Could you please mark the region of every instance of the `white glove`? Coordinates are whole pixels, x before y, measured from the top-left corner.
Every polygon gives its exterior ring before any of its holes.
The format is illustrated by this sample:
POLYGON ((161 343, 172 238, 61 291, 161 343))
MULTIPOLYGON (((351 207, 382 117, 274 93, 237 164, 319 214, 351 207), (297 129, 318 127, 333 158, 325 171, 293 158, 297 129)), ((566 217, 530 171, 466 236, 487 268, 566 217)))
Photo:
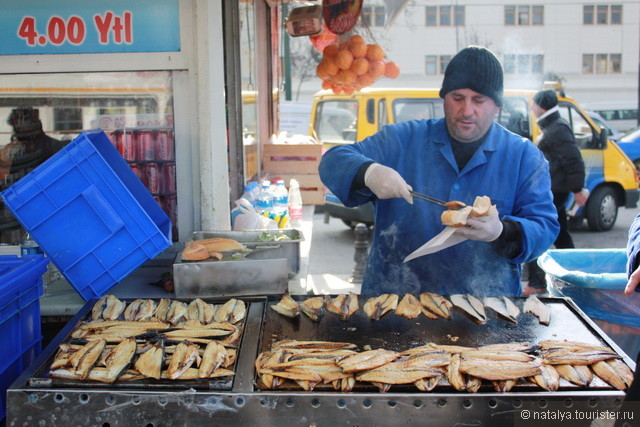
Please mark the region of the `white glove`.
POLYGON ((410 193, 412 187, 405 182, 398 172, 391 168, 376 163, 372 163, 367 169, 364 176, 365 185, 380 199, 399 198, 401 197, 411 204, 413 204, 413 199, 410 193))
POLYGON ((503 225, 498 216, 499 215, 486 215, 481 217, 468 217, 465 225, 460 227, 455 230, 454 234, 473 240, 491 242, 497 239, 503 231, 503 225))

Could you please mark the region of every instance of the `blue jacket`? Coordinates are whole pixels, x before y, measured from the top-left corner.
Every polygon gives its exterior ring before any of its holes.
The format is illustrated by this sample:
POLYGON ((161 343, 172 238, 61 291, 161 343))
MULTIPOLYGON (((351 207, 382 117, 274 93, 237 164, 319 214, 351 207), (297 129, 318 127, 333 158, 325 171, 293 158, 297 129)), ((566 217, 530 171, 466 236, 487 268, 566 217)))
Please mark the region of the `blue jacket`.
POLYGON ((347 206, 357 206, 373 200, 375 211, 375 229, 362 288, 362 294, 435 292, 444 294, 469 293, 476 295, 521 295, 520 264, 534 259, 550 247, 558 233, 557 213, 552 201, 548 164, 539 150, 529 141, 512 133, 494 122, 485 140, 461 172, 453 155, 444 119, 411 121, 385 126, 377 133, 361 142, 332 148, 323 157, 319 169, 322 182, 347 206), (476 196, 488 195, 497 207, 500 217, 520 222, 523 232, 522 252, 513 259, 507 259, 498 255, 489 243, 469 240, 444 250, 403 263, 404 258, 443 230, 440 218, 442 207, 417 199, 412 206, 401 198, 380 200, 367 188, 351 192, 352 181, 361 165, 370 160, 395 169, 414 190, 444 200, 459 200, 471 205, 476 196))
POLYGON ((638 256, 640 255, 640 213, 634 220, 630 227, 628 234, 627 251, 627 275, 630 276, 635 270, 639 264, 638 256))

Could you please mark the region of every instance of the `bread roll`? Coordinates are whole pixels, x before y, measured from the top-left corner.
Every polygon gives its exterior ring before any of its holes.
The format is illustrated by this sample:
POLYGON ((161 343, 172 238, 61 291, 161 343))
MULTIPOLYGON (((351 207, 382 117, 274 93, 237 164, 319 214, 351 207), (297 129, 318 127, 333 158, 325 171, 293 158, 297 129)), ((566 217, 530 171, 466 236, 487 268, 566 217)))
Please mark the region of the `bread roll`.
POLYGON ((187 248, 193 245, 201 245, 205 247, 209 254, 217 252, 242 251, 244 250, 244 246, 242 244, 235 240, 227 238, 212 238, 208 239, 205 239, 188 242, 186 245, 187 248))
POLYGON ((187 244, 185 248, 182 252, 182 260, 187 261, 201 261, 209 258, 210 255, 205 246, 198 244, 190 244, 192 245, 187 244))
POLYGON ((441 215, 441 220, 443 225, 447 226, 456 227, 460 227, 466 224, 467 218, 472 210, 472 207, 467 207, 457 210, 450 210, 444 211, 441 215))
POLYGON ((474 202, 472 210, 470 215, 477 217, 483 216, 488 214, 491 207, 491 199, 487 196, 477 196, 474 202))

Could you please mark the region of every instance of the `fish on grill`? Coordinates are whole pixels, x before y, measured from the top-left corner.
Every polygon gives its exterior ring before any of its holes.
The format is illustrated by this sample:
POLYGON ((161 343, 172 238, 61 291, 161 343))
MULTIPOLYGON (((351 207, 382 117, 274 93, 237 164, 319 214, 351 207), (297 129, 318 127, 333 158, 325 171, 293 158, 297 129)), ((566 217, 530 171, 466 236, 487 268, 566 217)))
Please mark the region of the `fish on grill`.
POLYGON ((453 305, 461 309, 469 315, 476 323, 481 324, 485 323, 487 320, 482 302, 475 297, 469 294, 455 294, 450 296, 450 299, 453 305))
POLYGON ((189 341, 186 340, 177 345, 171 358, 166 374, 168 379, 177 379, 188 369, 195 363, 199 364, 201 359, 199 354, 197 345, 189 341))
POLYGON ((590 365, 597 362, 616 358, 620 358, 616 353, 610 350, 603 351, 599 350, 563 348, 551 349, 543 350, 543 363, 553 365, 590 365))
POLYGON ((529 378, 535 383, 542 388, 548 391, 557 391, 559 387, 559 381, 560 377, 557 371, 554 366, 542 364, 540 367, 541 369, 541 373, 529 378))
POLYGON ((525 301, 523 308, 524 313, 528 313, 532 314, 538 318, 540 324, 549 325, 550 319, 550 311, 548 307, 543 303, 534 295, 530 295, 525 301))
POLYGON ((214 306, 205 302, 199 298, 194 299, 196 300, 191 301, 187 307, 187 311, 186 318, 189 320, 193 320, 197 321, 201 324, 206 325, 211 323, 214 319, 214 306))
POLYGON ((535 344, 528 342, 510 342, 508 343, 503 343, 491 344, 479 347, 478 350, 497 351, 509 351, 530 352, 535 350, 539 348, 539 346, 535 344))
POLYGON ((288 294, 284 294, 280 301, 276 304, 270 306, 273 310, 286 317, 293 318, 299 316, 300 312, 297 302, 288 294))
POLYGON ((232 298, 220 307, 215 313, 214 317, 216 321, 221 322, 225 321, 234 324, 240 321, 245 318, 246 314, 246 306, 244 301, 238 299, 232 298))
POLYGON ((358 301, 358 297, 355 293, 351 292, 348 294, 340 294, 334 298, 330 298, 327 294, 325 301, 326 309, 331 312, 340 315, 342 319, 346 321, 353 314, 358 311, 359 307, 358 301))
POLYGON ((381 296, 369 298, 363 306, 363 310, 368 317, 374 320, 379 320, 382 316, 388 312, 397 308, 399 298, 397 294, 382 294, 381 296))
POLYGON ((560 377, 570 382, 579 386, 588 386, 591 382, 593 378, 592 372, 587 365, 578 365, 574 366, 570 365, 554 365, 555 370, 556 370, 560 377))
POLYGON ((114 347, 105 358, 104 364, 107 370, 105 380, 104 382, 113 383, 130 365, 135 355, 137 346, 135 338, 127 338, 114 347))
MULTIPOLYGON (((357 373, 356 380, 382 384, 384 385, 397 384, 409 384, 414 383, 425 378, 442 376, 443 372, 441 368, 425 366, 414 360, 409 359, 407 360, 390 362, 373 369, 357 373)), ((383 386, 381 390, 385 391, 389 388, 383 386)))
POLYGON ((504 380, 502 381, 492 381, 494 388, 497 392, 509 392, 516 384, 516 380, 504 380))
MULTIPOLYGON (((197 380, 201 379, 199 376, 199 370, 196 368, 187 368, 178 378, 169 378, 167 370, 163 371, 161 377, 163 379, 191 380, 197 380)), ((208 378, 215 378, 235 375, 234 371, 222 368, 218 368, 209 375, 208 378)))
POLYGON ((535 356, 519 351, 499 351, 478 349, 478 350, 465 351, 460 354, 463 359, 478 359, 500 361, 531 362, 536 359, 535 356))
POLYGON ((400 353, 383 349, 377 349, 375 350, 365 351, 337 359, 336 362, 342 369, 346 373, 353 373, 373 369, 388 363, 400 357, 400 353))
POLYGON ((158 303, 154 312, 153 316, 160 321, 165 322, 167 321, 168 315, 167 317, 171 304, 172 300, 167 298, 162 298, 158 303))
POLYGON ((227 359, 227 352, 225 347, 216 341, 212 340, 205 348, 199 367, 199 378, 209 378, 212 373, 224 365, 227 359))
POLYGON ((150 319, 154 313, 156 308, 156 304, 154 300, 150 299, 136 299, 128 305, 128 306, 124 311, 124 316, 125 320, 130 321, 144 321, 150 319))
POLYGON ((612 350, 608 347, 581 342, 564 340, 543 340, 538 343, 542 350, 559 349, 559 348, 568 349, 573 349, 580 350, 584 349, 597 351, 612 352, 612 350))
POLYGON ((466 391, 470 392, 475 393, 481 388, 482 384, 482 380, 479 378, 468 375, 467 375, 465 387, 466 391))
MULTIPOLYGON (((51 371, 49 375, 54 378, 58 378, 68 380, 79 380, 84 379, 106 383, 111 383, 110 379, 108 376, 108 370, 105 368, 93 368, 88 374, 86 378, 81 378, 73 371, 69 369, 56 369, 51 371)), ((145 378, 134 370, 125 370, 116 380, 120 382, 136 381, 145 378)))
POLYGON ((625 380, 623 376, 619 374, 615 368, 606 361, 599 361, 595 363, 590 365, 590 367, 597 376, 607 383, 619 390, 626 390, 629 385, 625 380))
POLYGON ((298 304, 301 311, 314 321, 319 321, 324 313, 324 301, 323 297, 314 297, 306 299, 303 303, 298 304))
POLYGON ((357 348, 355 344, 343 342, 321 341, 299 341, 290 339, 286 339, 277 342, 272 345, 272 350, 294 350, 307 351, 311 349, 316 350, 330 350, 353 349, 357 348))
POLYGON ((427 317, 432 319, 436 319, 439 317, 426 309, 414 295, 407 293, 398 304, 395 311, 395 314, 405 317, 409 319, 414 319, 422 313, 427 317))
POLYGON ((461 360, 460 355, 461 354, 457 353, 452 356, 449 364, 447 367, 447 376, 448 380, 452 387, 459 391, 463 391, 466 390, 466 381, 463 374, 461 373, 460 368, 461 360))
POLYGON ((160 339, 160 341, 147 350, 147 351, 140 355, 134 364, 134 369, 142 375, 150 378, 161 379, 162 369, 164 358, 165 356, 164 341, 160 339))
POLYGON ((453 304, 443 296, 439 294, 429 292, 425 292, 419 295, 420 303, 431 312, 432 312, 443 318, 451 319, 451 309, 453 306, 453 304))
POLYGON ((68 357, 67 362, 70 365, 75 369, 75 374, 81 379, 86 378, 91 370, 97 362, 106 345, 106 341, 103 338, 98 340, 91 341, 68 357))
POLYGON ((116 320, 124 311, 126 306, 125 302, 121 301, 116 297, 112 295, 105 295, 96 302, 92 308, 92 320, 116 320))
POLYGON ((174 325, 182 321, 187 313, 187 305, 184 303, 176 300, 172 300, 168 309, 166 317, 166 321, 174 325))
POLYGON ((515 380, 521 378, 525 378, 537 375, 541 373, 540 365, 539 361, 520 362, 514 361, 501 361, 478 359, 466 359, 462 358, 460 362, 459 371, 485 380, 498 381, 515 380))
POLYGON ((517 316, 519 313, 519 309, 508 298, 504 297, 501 299, 494 297, 485 297, 483 300, 484 306, 485 306, 493 310, 501 316, 506 319, 514 323, 517 323, 517 316), (507 300, 511 304, 508 306, 507 300), (510 312, 509 307, 512 307, 510 312))

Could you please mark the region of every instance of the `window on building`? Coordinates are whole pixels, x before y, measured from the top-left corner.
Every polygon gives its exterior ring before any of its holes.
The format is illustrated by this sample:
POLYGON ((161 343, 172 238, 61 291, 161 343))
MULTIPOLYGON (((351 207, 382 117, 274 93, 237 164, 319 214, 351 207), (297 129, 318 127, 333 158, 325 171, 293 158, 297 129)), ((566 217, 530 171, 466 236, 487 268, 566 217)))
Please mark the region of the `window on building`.
POLYGON ((594 55, 592 54, 583 54, 582 59, 582 73, 585 74, 593 74, 594 70, 594 55))
POLYGON ((622 24, 622 5, 611 5, 611 9, 610 22, 612 24, 622 24))
POLYGON ((515 6, 510 5, 506 5, 508 6, 505 6, 505 16, 504 21, 505 19, 505 25, 515 25, 515 6))
POLYGON ((437 64, 438 60, 437 55, 427 55, 425 58, 425 74, 430 75, 435 75, 438 73, 437 64))
POLYGON ((429 6, 427 7, 426 8, 426 26, 437 26, 437 7, 429 6))
POLYGON ((596 54, 595 61, 595 73, 598 74, 606 74, 607 72, 608 55, 606 54, 596 54))
POLYGON ((611 73, 616 74, 621 73, 621 54, 610 54, 609 57, 609 68, 608 72, 611 73))
POLYGON ((375 26, 384 26, 385 22, 385 8, 383 7, 375 7, 375 12, 374 10, 375 18, 375 26))
POLYGON ((583 6, 583 24, 588 25, 592 25, 594 22, 594 6, 592 5, 587 5, 583 6))
POLYGON ((465 7, 463 6, 455 6, 454 9, 454 25, 457 26, 464 26, 465 24, 465 7))
POLYGON ((451 55, 441 55, 440 58, 440 70, 441 74, 444 74, 449 63, 451 59, 451 55))
POLYGON ((544 21, 543 14, 544 9, 543 6, 532 6, 532 20, 531 24, 534 25, 543 25, 544 21))
POLYGON ((596 20, 597 24, 602 25, 607 24, 608 22, 608 5, 598 5, 596 9, 596 20))
POLYGON ((518 25, 529 25, 529 6, 518 6, 518 25))
POLYGON ((83 114, 81 108, 54 108, 53 113, 53 126, 55 131, 68 131, 79 132, 83 127, 83 114))
POLYGON ((371 26, 372 24, 372 18, 371 20, 372 12, 372 8, 367 6, 363 6, 361 9, 360 19, 365 26, 371 26))
POLYGON ((531 62, 530 59, 530 55, 522 54, 524 55, 518 55, 518 73, 521 74, 526 74, 530 73, 531 68, 530 66, 531 62))
POLYGON ((440 25, 443 26, 451 26, 451 7, 449 6, 442 6, 438 9, 440 9, 440 25))
POLYGON ((543 55, 532 55, 531 60, 531 70, 533 74, 542 74, 544 69, 543 65, 543 55))
POLYGON ((516 55, 510 54, 508 54, 504 56, 504 65, 505 73, 510 74, 515 74, 516 70, 516 55))

